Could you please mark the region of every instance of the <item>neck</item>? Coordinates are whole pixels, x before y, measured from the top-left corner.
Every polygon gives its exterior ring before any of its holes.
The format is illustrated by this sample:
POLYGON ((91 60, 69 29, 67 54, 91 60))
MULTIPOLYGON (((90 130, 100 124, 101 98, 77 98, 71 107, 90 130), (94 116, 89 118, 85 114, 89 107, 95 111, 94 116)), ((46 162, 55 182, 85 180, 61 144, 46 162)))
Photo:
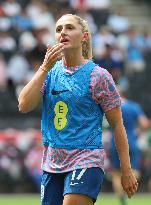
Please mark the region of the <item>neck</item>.
POLYGON ((64 55, 62 59, 65 66, 70 67, 79 66, 77 65, 84 64, 85 63, 85 59, 84 58, 80 52, 78 53, 79 52, 74 53, 72 50, 72 53, 65 53, 64 51, 64 55))

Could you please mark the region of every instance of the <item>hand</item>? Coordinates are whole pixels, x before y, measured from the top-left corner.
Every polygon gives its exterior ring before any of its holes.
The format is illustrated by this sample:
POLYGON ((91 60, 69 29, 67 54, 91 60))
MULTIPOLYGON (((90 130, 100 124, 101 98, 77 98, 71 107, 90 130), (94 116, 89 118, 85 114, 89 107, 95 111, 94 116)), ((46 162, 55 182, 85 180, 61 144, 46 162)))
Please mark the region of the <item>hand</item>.
POLYGON ((121 177, 121 181, 124 191, 128 194, 126 195, 130 198, 134 195, 138 188, 138 183, 136 178, 131 169, 126 173, 122 173, 121 177))
POLYGON ((64 44, 58 43, 60 44, 57 44, 51 47, 48 45, 44 60, 42 64, 42 68, 43 66, 45 70, 49 70, 55 63, 58 59, 62 57, 62 53, 64 44))

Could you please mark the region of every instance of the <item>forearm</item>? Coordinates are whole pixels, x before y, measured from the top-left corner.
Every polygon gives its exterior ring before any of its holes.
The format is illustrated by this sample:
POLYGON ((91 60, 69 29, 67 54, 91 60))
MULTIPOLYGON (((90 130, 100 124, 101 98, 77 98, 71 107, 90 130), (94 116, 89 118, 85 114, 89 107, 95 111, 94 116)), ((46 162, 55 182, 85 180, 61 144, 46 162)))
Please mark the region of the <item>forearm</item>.
POLYGON ((41 67, 43 69, 39 69, 36 73, 33 78, 23 89, 20 94, 18 99, 19 103, 18 108, 19 106, 19 111, 25 113, 30 111, 34 109, 40 101, 41 97, 40 89, 41 91, 41 89, 47 73, 46 71, 50 70, 57 60, 61 58, 62 56, 62 52, 64 44, 57 44, 51 47, 48 46, 43 63, 41 67))
POLYGON ((117 108, 113 109, 108 112, 106 112, 106 116, 108 121, 112 128, 115 140, 116 147, 120 161, 121 169, 121 171, 126 171, 130 169, 131 168, 129 156, 129 148, 127 139, 127 135, 123 124, 122 115, 120 108, 117 108))
POLYGON ((47 72, 46 72, 41 69, 39 69, 35 74, 33 78, 23 89, 20 94, 18 99, 19 105, 18 105, 20 113, 21 112, 26 113, 32 110, 37 106, 41 99, 41 97, 42 95, 40 91, 41 89, 46 76, 47 72))
POLYGON ((115 141, 118 153, 120 159, 121 173, 121 183, 124 191, 126 192, 128 197, 131 198, 137 190, 138 186, 137 180, 133 172, 132 172, 129 155, 129 147, 128 145, 126 133, 124 128, 123 124, 120 125, 114 129, 115 137, 115 141))
POLYGON ((115 126, 114 131, 115 141, 116 147, 120 161, 121 170, 122 172, 126 172, 131 169, 129 154, 129 148, 126 132, 124 127, 122 123, 119 123, 118 126, 115 126))

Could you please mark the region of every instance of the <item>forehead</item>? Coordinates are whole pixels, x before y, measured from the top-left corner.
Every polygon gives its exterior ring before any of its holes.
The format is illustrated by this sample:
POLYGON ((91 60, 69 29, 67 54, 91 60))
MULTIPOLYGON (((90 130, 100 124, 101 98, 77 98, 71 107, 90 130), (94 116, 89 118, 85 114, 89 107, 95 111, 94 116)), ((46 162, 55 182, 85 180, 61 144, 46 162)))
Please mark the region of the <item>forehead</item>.
POLYGON ((57 20, 56 27, 59 26, 70 24, 73 25, 81 27, 79 26, 81 25, 79 25, 77 20, 74 16, 70 16, 64 15, 66 16, 62 16, 58 21, 57 20))

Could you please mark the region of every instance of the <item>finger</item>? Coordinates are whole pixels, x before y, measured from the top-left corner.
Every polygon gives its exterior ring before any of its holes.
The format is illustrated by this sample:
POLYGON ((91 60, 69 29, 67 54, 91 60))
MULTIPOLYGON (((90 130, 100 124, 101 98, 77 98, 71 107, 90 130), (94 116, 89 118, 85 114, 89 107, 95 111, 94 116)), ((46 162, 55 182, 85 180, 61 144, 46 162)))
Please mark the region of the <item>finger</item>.
POLYGON ((64 46, 65 45, 61 44, 55 47, 51 50, 52 54, 61 49, 62 49, 63 52, 63 48, 64 46))
POLYGON ((49 45, 47 48, 47 50, 46 54, 51 52, 55 52, 55 50, 60 49, 58 48, 63 47, 63 44, 59 43, 60 44, 56 44, 52 46, 49 45))
POLYGON ((54 52, 64 46, 64 44, 58 43, 60 44, 56 44, 50 48, 47 49, 47 51, 52 52, 54 52))
POLYGON ((134 186, 130 187, 129 190, 128 188, 126 192, 127 192, 129 198, 131 198, 135 193, 137 191, 137 187, 134 186))
POLYGON ((52 51, 48 51, 47 54, 49 57, 55 56, 54 55, 62 52, 63 50, 62 46, 61 48, 59 47, 60 48, 56 48, 52 51))
POLYGON ((56 60, 58 57, 59 56, 63 55, 62 54, 62 49, 59 50, 58 49, 55 53, 51 53, 51 58, 52 60, 56 60))
POLYGON ((128 198, 131 198, 133 194, 131 194, 133 193, 129 190, 126 191, 128 198))
POLYGON ((49 44, 47 44, 47 48, 50 48, 48 49, 53 48, 59 45, 60 44, 62 43, 56 43, 58 44, 54 44, 53 46, 49 44))
POLYGON ((61 48, 59 47, 57 48, 56 48, 52 51, 47 51, 46 55, 47 55, 49 59, 54 57, 52 56, 55 56, 55 54, 61 53, 63 50, 62 46, 61 48))
POLYGON ((54 61, 57 55, 60 55, 62 52, 62 48, 58 49, 60 50, 55 50, 55 53, 51 52, 52 51, 47 52, 45 56, 45 60, 48 62, 54 61))
MULTIPOLYGON (((46 61, 47 63, 51 65, 55 63, 59 58, 61 59, 62 58, 62 54, 61 50, 57 51, 56 53, 52 54, 49 56, 47 56, 46 61)), ((50 67, 50 66, 49 65, 49 67, 50 67)))
POLYGON ((48 44, 47 47, 47 51, 49 51, 53 49, 53 48, 57 46, 55 45, 52 46, 48 44))
POLYGON ((136 180, 134 183, 130 188, 134 191, 136 192, 138 188, 138 182, 136 180))
POLYGON ((53 47, 49 44, 47 44, 47 49, 51 49, 53 47))
POLYGON ((138 183, 136 183, 135 185, 134 183, 133 190, 136 192, 138 188, 138 183))
POLYGON ((56 57, 58 59, 56 60, 62 59, 63 55, 64 54, 61 54, 56 57))
POLYGON ((49 67, 52 65, 50 64, 54 64, 57 59, 59 58, 62 52, 63 48, 62 49, 63 44, 57 44, 59 45, 54 45, 53 48, 47 50, 47 52, 46 52, 44 61, 46 65, 47 64, 50 65, 49 67))

